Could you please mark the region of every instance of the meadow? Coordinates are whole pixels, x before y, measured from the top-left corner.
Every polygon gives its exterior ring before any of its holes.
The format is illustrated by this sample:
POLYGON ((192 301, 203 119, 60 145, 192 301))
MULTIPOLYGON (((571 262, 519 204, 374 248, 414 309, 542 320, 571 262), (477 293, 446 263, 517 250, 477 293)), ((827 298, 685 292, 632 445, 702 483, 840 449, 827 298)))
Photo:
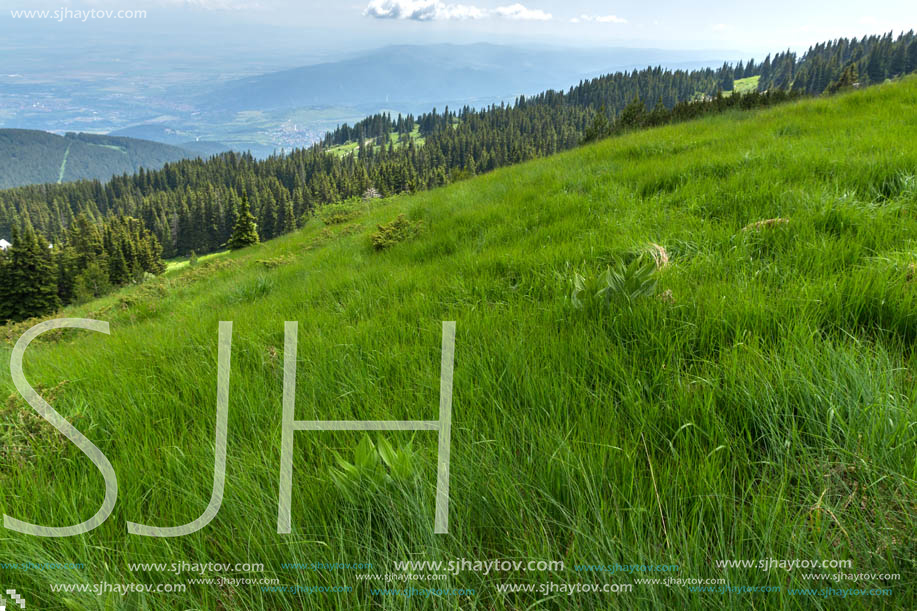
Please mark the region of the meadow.
MULTIPOLYGON (((59 314, 109 321, 111 335, 76 330, 47 335, 30 346, 24 365, 29 382, 108 456, 119 479, 119 500, 109 520, 87 536, 44 540, 0 529, 2 562, 81 562, 82 569, 0 570, 0 581, 41 609, 834 609, 917 608, 917 401, 914 396, 917 319, 917 78, 852 93, 636 132, 427 192, 352 205, 346 214, 317 215, 301 231, 255 247, 172 268, 162 277, 59 314), (291 535, 277 535, 284 321, 299 321, 296 417, 301 420, 434 420, 438 414, 441 321, 456 321, 449 535, 433 534, 436 435, 426 432, 371 433, 369 439, 399 456, 399 468, 368 458, 363 433, 296 432, 291 535), (186 538, 158 539, 127 535, 126 521, 171 527, 197 519, 209 501, 213 482, 218 321, 233 321, 226 485, 221 511, 209 526, 186 538), (275 592, 258 585, 188 585, 186 593, 60 594, 50 584, 185 583, 187 576, 129 567, 130 563, 263 563, 264 573, 222 572, 207 577, 270 578, 300 591, 275 592), (394 562, 464 559, 564 561, 563 571, 460 572, 439 582, 362 581, 358 575, 395 573, 394 562), (716 567, 718 560, 850 559, 849 573, 900 574, 900 580, 811 581, 799 570, 716 567), (573 595, 498 591, 504 584, 632 583, 631 592, 573 595), (721 579, 734 588, 771 588, 770 593, 638 584, 652 578, 721 579), (791 589, 825 588, 893 589, 889 596, 832 598, 791 593, 791 589), (678 565, 677 574, 587 572, 577 565, 678 565), (472 595, 423 597, 373 593, 373 589, 411 587, 474 589, 472 595), (298 570, 283 565, 312 562, 372 564, 372 570, 298 570), (403 214, 405 230, 376 249, 371 236, 403 214), (307 592, 309 586, 353 588, 351 592, 307 592)), ((56 527, 81 522, 97 511, 105 489, 92 463, 18 399, 4 364, 0 413, 0 511, 15 518, 56 527)), ((24 324, 0 329, 0 362, 5 364, 24 324)))

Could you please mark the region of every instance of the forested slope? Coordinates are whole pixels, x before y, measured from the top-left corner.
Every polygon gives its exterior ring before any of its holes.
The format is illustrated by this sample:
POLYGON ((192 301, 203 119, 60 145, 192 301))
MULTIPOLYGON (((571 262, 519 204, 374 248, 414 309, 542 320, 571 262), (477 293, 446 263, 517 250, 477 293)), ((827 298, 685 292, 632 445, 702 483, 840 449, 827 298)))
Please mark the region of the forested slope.
POLYGON ((158 169, 167 163, 198 156, 196 154, 176 147, 137 139, 87 134, 68 134, 64 136, 39 131, 2 129, 0 133, 0 190, 23 185, 91 180, 108 181, 112 176, 135 173, 142 167, 152 171, 158 169))

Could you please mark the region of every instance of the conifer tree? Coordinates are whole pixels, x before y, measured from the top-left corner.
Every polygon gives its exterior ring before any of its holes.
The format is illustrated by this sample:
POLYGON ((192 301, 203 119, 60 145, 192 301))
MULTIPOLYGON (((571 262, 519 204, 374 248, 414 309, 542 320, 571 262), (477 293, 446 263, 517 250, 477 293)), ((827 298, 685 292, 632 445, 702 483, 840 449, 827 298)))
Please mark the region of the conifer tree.
POLYGON ((13 296, 13 286, 10 279, 10 257, 7 250, 0 250, 0 324, 12 319, 13 296))
POLYGON ((827 88, 827 93, 832 93, 853 87, 854 85, 858 83, 859 77, 856 64, 851 64, 842 74, 838 80, 827 88))
POLYGON ((638 96, 623 110, 618 118, 618 124, 621 128, 626 129, 637 127, 641 125, 646 113, 646 106, 638 96))
POLYGON ((27 225, 23 232, 13 232, 13 243, 5 257, 3 303, 0 307, 3 319, 15 321, 20 321, 54 312, 60 305, 57 289, 57 281, 58 273, 49 244, 42 236, 37 236, 31 226, 27 225))
POLYGON ((289 199, 285 198, 282 205, 278 222, 278 235, 286 234, 296 230, 296 221, 292 203, 289 199))
POLYGON ((592 122, 585 132, 583 142, 590 143, 608 137, 612 131, 612 126, 607 116, 606 106, 602 106, 595 116, 592 122))
POLYGON ((259 243, 260 239, 257 230, 257 225, 254 217, 251 212, 247 195, 244 191, 242 197, 239 207, 237 218, 229 241, 226 245, 232 250, 244 248, 259 243))
POLYGON ((111 284, 109 278, 108 271, 100 265, 98 261, 91 261, 86 268, 81 271, 76 277, 74 283, 73 291, 75 299, 79 301, 84 302, 104 295, 111 290, 111 284))

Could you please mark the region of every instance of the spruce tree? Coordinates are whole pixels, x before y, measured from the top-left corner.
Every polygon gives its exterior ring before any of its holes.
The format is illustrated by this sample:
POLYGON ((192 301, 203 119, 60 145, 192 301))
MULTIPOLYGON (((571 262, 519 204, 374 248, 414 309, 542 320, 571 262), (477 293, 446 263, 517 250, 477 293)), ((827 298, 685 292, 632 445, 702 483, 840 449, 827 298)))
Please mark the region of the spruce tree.
POLYGON ((834 93, 842 90, 851 88, 858 83, 859 77, 856 64, 850 64, 844 71, 836 82, 832 84, 826 89, 827 93, 834 93))
POLYGON ((889 67, 889 75, 893 77, 900 76, 906 73, 907 67, 907 49, 905 45, 899 44, 893 54, 891 60, 889 67))
POLYGON ((289 199, 284 199, 280 212, 280 217, 278 221, 278 235, 286 234, 295 231, 296 227, 296 221, 292 203, 289 199))
POLYGON ((913 72, 917 72, 917 39, 916 41, 911 42, 908 48, 908 54, 907 52, 908 61, 906 70, 908 73, 913 72))
POLYGON ((14 302, 13 286, 9 278, 10 270, 10 258, 7 250, 0 250, 0 324, 13 319, 13 315, 12 310, 14 302))
POLYGON ((883 59, 877 49, 870 53, 866 66, 866 75, 868 76, 870 84, 878 84, 884 82, 887 75, 883 59))
POLYGON ((80 302, 85 302, 103 296, 111 290, 108 271, 100 265, 99 261, 93 261, 75 277, 73 290, 74 298, 80 302))
POLYGON ((259 243, 260 239, 257 230, 257 225, 254 217, 251 212, 247 195, 244 191, 242 197, 239 207, 237 218, 227 245, 232 250, 244 248, 259 243))
POLYGON ((41 236, 37 236, 29 224, 21 234, 14 233, 13 244, 10 248, 3 278, 5 284, 3 313, 6 320, 21 321, 33 317, 40 317, 54 312, 60 305, 57 288, 58 271, 48 242, 41 236))
POLYGON ((617 125, 624 129, 639 127, 642 123, 646 114, 646 107, 642 100, 637 96, 627 107, 625 107, 618 118, 617 125))

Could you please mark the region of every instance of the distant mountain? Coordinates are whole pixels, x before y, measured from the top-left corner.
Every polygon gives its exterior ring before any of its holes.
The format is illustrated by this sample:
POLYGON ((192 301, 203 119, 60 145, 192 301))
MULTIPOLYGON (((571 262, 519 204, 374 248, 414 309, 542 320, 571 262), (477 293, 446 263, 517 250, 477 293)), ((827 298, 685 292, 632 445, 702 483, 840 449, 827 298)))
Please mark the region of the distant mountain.
POLYGON ((69 133, 63 136, 41 131, 9 129, 0 129, 0 189, 33 184, 67 182, 85 179, 107 180, 116 175, 133 174, 141 168, 158 169, 169 162, 201 156, 198 152, 150 141, 101 135, 69 133))
POLYGON ((230 147, 219 142, 203 141, 192 141, 179 144, 179 148, 189 151, 206 158, 225 152, 230 151, 230 147))
POLYGON ((231 150, 232 147, 221 142, 198 140, 196 134, 192 131, 176 128, 162 123, 150 123, 137 125, 110 132, 110 136, 124 137, 136 139, 142 139, 171 145, 206 156, 210 156, 231 150))
POLYGON ((198 106, 219 111, 272 110, 322 106, 395 107, 418 111, 429 110, 430 103, 471 104, 482 100, 488 102, 549 89, 565 89, 582 79, 620 70, 627 70, 661 64, 674 68, 694 68, 722 63, 722 52, 613 48, 603 49, 521 48, 487 44, 461 45, 442 44, 421 46, 390 46, 341 61, 307 66, 229 82, 200 98, 198 106))

